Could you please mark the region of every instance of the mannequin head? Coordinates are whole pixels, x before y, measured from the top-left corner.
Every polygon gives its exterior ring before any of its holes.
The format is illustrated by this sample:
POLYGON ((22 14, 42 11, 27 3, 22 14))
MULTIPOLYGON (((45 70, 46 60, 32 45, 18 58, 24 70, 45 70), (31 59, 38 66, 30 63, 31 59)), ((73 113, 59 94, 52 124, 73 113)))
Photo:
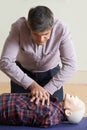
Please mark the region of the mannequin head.
POLYGON ((81 100, 76 96, 71 96, 70 94, 66 94, 65 96, 64 103, 65 114, 67 118, 70 123, 79 123, 83 117, 85 112, 85 105, 83 101, 81 100))

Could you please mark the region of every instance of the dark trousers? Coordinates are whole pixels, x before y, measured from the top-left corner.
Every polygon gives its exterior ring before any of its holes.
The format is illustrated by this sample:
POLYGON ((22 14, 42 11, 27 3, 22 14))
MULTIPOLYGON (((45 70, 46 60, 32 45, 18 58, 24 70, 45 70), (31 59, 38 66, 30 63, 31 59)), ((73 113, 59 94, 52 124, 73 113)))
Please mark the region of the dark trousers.
MULTIPOLYGON (((37 72, 33 73, 25 69, 17 62, 17 65, 21 68, 23 72, 27 74, 27 75, 33 79, 40 85, 43 87, 51 80, 54 75, 56 75, 56 72, 57 74, 60 69, 59 65, 56 67, 52 69, 45 72, 41 72, 35 73, 37 72)), ((25 90, 22 86, 20 86, 13 81, 11 79, 11 93, 27 93, 28 92, 29 93, 30 92, 29 89, 25 90)), ((63 87, 61 87, 61 89, 57 91, 52 95, 55 97, 57 97, 61 100, 63 100, 63 87)))

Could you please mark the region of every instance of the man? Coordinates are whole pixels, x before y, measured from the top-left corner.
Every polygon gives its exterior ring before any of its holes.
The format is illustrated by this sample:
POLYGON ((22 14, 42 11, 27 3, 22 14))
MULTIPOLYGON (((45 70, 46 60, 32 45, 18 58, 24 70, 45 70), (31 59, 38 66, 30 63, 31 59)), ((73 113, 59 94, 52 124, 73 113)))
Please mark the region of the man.
POLYGON ((70 123, 79 123, 82 119, 84 115, 85 111, 85 105, 78 97, 74 96, 72 96, 68 94, 65 95, 64 101, 61 101, 57 98, 51 97, 49 107, 46 103, 43 105, 39 102, 38 104, 34 104, 36 103, 30 101, 30 97, 28 93, 15 93, 11 94, 7 93, 8 94, 4 94, 0 95, 0 124, 3 125, 23 125, 32 126, 43 127, 47 127, 55 125, 61 123, 65 121, 67 121, 70 123))
POLYGON ((61 100, 63 100, 63 89, 62 87, 65 82, 71 77, 76 70, 76 56, 73 45, 69 29, 65 23, 58 19, 58 20, 54 19, 53 13, 52 12, 48 7, 42 6, 38 6, 34 8, 29 9, 28 17, 27 19, 23 17, 18 19, 17 21, 12 24, 11 30, 8 37, 7 38, 3 49, 0 61, 0 69, 5 73, 11 78, 11 92, 14 93, 24 93, 29 92, 31 95, 31 99, 32 101, 36 101, 37 104, 41 101, 44 105, 45 100, 49 105, 50 101, 50 95, 57 97, 61 100), (62 65, 62 67, 60 67, 60 62, 62 65))

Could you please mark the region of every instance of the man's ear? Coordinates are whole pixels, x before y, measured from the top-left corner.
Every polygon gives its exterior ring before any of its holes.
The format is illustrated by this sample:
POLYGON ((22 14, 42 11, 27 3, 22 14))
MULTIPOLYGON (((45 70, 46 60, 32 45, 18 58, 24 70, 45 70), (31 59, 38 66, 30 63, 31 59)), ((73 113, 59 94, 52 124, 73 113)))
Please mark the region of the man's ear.
POLYGON ((65 109, 65 114, 66 116, 70 116, 72 113, 68 108, 66 111, 65 109))

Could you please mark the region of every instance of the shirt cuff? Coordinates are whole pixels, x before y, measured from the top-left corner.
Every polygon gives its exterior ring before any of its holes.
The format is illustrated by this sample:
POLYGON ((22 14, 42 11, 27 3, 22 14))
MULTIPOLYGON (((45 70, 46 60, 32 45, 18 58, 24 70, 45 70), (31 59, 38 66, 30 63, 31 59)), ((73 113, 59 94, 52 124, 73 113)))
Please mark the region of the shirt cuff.
POLYGON ((44 89, 48 91, 52 96, 56 90, 57 92, 57 87, 55 86, 49 82, 48 84, 44 86, 44 89))
POLYGON ((52 95, 58 90, 60 89, 62 85, 61 84, 61 83, 52 79, 52 80, 45 85, 44 88, 46 90, 52 95))
POLYGON ((35 81, 33 79, 29 77, 25 74, 24 77, 21 82, 22 86, 26 89, 30 87, 29 86, 35 81))

